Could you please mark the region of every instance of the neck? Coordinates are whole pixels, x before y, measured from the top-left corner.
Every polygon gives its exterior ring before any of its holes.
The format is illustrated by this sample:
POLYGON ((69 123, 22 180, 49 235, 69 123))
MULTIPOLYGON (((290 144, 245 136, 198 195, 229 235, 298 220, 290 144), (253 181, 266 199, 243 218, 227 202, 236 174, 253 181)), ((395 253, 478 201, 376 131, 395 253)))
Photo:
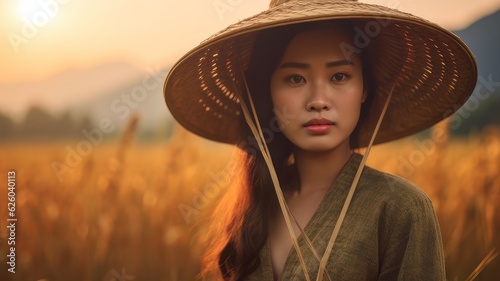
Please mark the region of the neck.
POLYGON ((292 189, 299 194, 306 194, 322 190, 327 190, 334 182, 342 169, 353 153, 349 147, 348 141, 345 143, 340 145, 334 149, 329 151, 313 152, 296 149, 294 151, 294 156, 299 178, 296 187, 292 189))

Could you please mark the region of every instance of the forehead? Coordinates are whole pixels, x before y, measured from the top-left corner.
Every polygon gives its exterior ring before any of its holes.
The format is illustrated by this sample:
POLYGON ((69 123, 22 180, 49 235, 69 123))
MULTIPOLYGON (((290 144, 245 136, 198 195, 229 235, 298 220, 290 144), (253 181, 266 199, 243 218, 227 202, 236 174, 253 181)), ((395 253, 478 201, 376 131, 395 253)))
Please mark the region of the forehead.
POLYGON ((313 30, 309 30, 301 32, 294 36, 285 50, 282 60, 297 60, 318 59, 322 58, 327 59, 343 59, 358 60, 357 56, 351 56, 352 52, 348 52, 350 46, 352 46, 352 40, 346 31, 342 29, 333 27, 334 28, 324 28, 313 30))

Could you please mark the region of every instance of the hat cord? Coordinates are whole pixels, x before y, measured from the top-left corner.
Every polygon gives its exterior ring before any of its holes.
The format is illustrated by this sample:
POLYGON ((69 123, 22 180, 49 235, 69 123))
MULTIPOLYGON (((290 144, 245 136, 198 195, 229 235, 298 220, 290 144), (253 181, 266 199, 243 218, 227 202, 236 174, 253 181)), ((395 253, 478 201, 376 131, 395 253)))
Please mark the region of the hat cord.
MULTIPOLYGON (((305 275, 307 281, 311 281, 308 274, 303 256, 298 244, 297 237, 293 229, 292 223, 288 212, 288 208, 285 201, 276 172, 273 165, 271 156, 264 138, 260 124, 250 93, 246 80, 243 75, 243 79, 252 114, 250 112, 243 98, 240 99, 241 107, 245 117, 245 119, 251 130, 262 153, 264 159, 269 170, 278 200, 288 231, 293 242, 293 245, 298 255, 302 269, 305 275)), ((240 62, 240 69, 243 73, 240 62)), ((235 86, 235 90, 239 88, 235 86)))
MULTIPOLYGON (((293 218, 294 222, 299 229, 303 238, 306 244, 311 251, 318 262, 322 261, 321 260, 316 250, 312 244, 312 242, 304 230, 300 225, 295 217, 291 212, 286 204, 287 210, 292 218, 293 218)), ((330 272, 326 271, 326 276, 329 281, 332 281, 331 276, 330 278, 329 273, 330 272)))
POLYGON ((333 231, 326 249, 320 262, 317 278, 316 280, 318 281, 322 280, 328 259, 332 251, 332 249, 338 235, 341 226, 345 218, 347 211, 352 199, 354 193, 356 189, 370 151, 386 112, 396 85, 397 81, 395 81, 387 98, 385 102, 384 106, 373 133, 364 155, 362 159, 350 188, 342 209, 333 231))

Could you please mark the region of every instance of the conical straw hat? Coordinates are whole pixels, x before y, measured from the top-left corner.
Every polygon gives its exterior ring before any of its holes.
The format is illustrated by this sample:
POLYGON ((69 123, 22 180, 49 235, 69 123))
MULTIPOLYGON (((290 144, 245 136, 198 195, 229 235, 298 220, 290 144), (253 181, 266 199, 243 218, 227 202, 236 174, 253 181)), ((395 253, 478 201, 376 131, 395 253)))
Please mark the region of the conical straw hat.
POLYGON ((358 139, 360 148, 367 145, 390 89, 395 84, 394 93, 375 143, 387 142, 413 134, 429 127, 450 115, 461 107, 472 93, 477 80, 477 67, 471 51, 457 36, 435 24, 416 16, 383 6, 361 3, 355 0, 284 0, 272 2, 268 10, 234 24, 207 39, 180 59, 170 71, 164 85, 164 94, 167 106, 176 120, 193 133, 215 141, 235 144, 239 139, 242 115, 239 94, 243 92, 239 68, 246 70, 255 39, 261 30, 307 22, 343 19, 350 19, 357 27, 353 47, 369 51, 373 78, 376 84, 375 95, 367 117, 360 121, 358 139))

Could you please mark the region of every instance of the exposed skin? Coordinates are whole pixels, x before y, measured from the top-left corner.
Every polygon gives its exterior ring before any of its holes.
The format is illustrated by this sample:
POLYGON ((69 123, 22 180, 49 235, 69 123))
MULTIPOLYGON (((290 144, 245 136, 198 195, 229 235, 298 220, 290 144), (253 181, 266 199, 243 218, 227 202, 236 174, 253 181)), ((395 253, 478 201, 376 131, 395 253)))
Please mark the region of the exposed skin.
MULTIPOLYGON (((271 78, 271 94, 273 105, 276 110, 286 109, 287 113, 295 117, 280 124, 282 132, 294 145, 293 153, 299 177, 286 190, 284 194, 290 210, 303 229, 318 207, 329 188, 335 180, 343 167, 353 153, 349 145, 349 138, 359 119, 361 105, 366 97, 364 92, 361 60, 356 56, 346 57, 338 45, 342 42, 350 42, 349 38, 340 30, 332 29, 322 29, 300 33, 291 41, 271 78), (315 119, 322 118, 325 124, 310 126, 306 123, 315 119)), ((293 245, 281 212, 277 211, 270 219, 269 228, 269 244, 275 281, 279 279, 284 265, 293 245)), ((294 225, 296 235, 300 235, 299 229, 294 225)))

